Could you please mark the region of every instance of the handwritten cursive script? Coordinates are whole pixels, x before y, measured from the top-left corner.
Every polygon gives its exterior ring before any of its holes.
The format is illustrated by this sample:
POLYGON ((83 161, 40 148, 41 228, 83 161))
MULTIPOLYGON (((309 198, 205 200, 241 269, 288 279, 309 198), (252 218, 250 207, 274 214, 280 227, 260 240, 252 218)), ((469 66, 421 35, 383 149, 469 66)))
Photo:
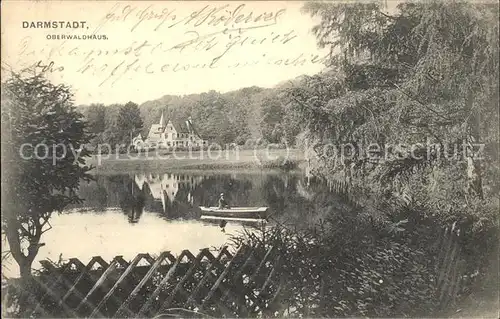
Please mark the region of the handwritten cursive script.
POLYGON ((116 3, 105 15, 97 27, 95 33, 108 23, 115 22, 127 22, 132 21, 132 26, 129 31, 134 31, 140 26, 147 22, 156 22, 153 31, 160 31, 162 27, 171 28, 178 26, 199 28, 203 26, 214 27, 240 28, 241 29, 264 27, 277 24, 279 19, 286 11, 285 7, 274 11, 256 13, 247 9, 245 4, 236 5, 207 5, 186 15, 178 15, 175 9, 150 5, 145 8, 141 8, 137 6, 126 5, 121 3, 116 3))
POLYGON ((273 10, 263 11, 252 10, 245 4, 210 4, 182 12, 178 12, 179 7, 167 7, 160 2, 148 5, 132 4, 117 2, 91 25, 95 33, 99 31, 104 34, 112 30, 126 30, 121 34, 109 33, 109 41, 103 42, 79 41, 68 40, 48 42, 43 46, 31 35, 20 39, 17 55, 20 60, 37 61, 34 66, 43 72, 86 76, 99 87, 106 85, 111 87, 120 81, 138 76, 149 76, 165 74, 176 74, 182 72, 193 72, 193 74, 203 74, 215 69, 247 69, 256 67, 262 70, 270 68, 300 68, 310 65, 325 65, 331 61, 330 53, 326 54, 319 53, 315 47, 304 47, 301 42, 301 34, 290 21, 284 23, 287 9, 274 6, 273 10))

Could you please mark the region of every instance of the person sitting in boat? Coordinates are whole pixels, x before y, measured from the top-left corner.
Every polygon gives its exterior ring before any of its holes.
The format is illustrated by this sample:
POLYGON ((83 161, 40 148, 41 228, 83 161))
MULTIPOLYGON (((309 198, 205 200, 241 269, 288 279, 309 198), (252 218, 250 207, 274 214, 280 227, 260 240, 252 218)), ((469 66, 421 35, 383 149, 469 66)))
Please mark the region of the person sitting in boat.
POLYGON ((225 232, 225 226, 227 225, 227 221, 226 220, 222 220, 219 225, 221 229, 222 232, 225 232))
POLYGON ((226 200, 225 201, 224 193, 222 193, 220 194, 219 203, 219 209, 227 208, 231 208, 230 207, 226 200))

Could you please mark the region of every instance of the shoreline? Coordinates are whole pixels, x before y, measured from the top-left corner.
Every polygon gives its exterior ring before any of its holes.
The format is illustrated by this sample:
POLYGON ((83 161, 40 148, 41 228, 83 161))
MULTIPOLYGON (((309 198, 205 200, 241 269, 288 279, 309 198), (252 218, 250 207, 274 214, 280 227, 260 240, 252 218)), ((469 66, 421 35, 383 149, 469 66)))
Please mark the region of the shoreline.
POLYGON ((303 154, 298 150, 275 150, 272 155, 270 154, 263 156, 262 152, 255 152, 251 150, 244 150, 237 154, 237 156, 225 156, 217 158, 196 157, 200 152, 193 153, 185 152, 176 154, 175 157, 166 157, 165 153, 163 158, 144 157, 132 158, 123 153, 116 157, 114 153, 110 158, 100 157, 94 155, 86 161, 86 165, 93 165, 94 167, 90 174, 109 174, 129 172, 172 171, 198 171, 213 170, 230 172, 243 170, 257 173, 264 170, 269 171, 283 172, 290 171, 298 171, 305 161, 303 154), (187 155, 196 155, 189 157, 187 155))

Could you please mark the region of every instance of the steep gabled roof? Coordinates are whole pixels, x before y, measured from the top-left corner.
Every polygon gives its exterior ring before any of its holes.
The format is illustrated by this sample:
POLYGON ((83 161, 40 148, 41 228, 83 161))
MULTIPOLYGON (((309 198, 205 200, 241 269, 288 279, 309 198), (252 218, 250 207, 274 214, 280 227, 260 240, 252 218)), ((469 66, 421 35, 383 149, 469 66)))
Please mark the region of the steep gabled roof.
POLYGON ((160 120, 159 125, 163 127, 165 126, 164 121, 164 116, 162 111, 161 116, 160 120))
POLYGON ((188 133, 190 132, 185 122, 181 121, 173 120, 168 121, 171 122, 175 129, 178 133, 188 133))
POLYGON ((197 130, 192 121, 191 117, 189 117, 186 122, 187 125, 189 125, 190 132, 191 130, 196 136, 200 136, 197 130))
POLYGON ((192 122, 191 117, 184 121, 180 120, 169 120, 166 126, 164 122, 163 113, 160 120, 160 124, 155 124, 157 123, 152 124, 147 137, 149 139, 155 139, 160 138, 161 133, 164 133, 166 129, 168 124, 171 124, 178 133, 192 133, 201 138, 192 122))
POLYGON ((152 125, 148 134, 147 138, 149 139, 154 138, 152 139, 160 138, 161 134, 162 133, 163 133, 165 128, 163 127, 159 124, 152 124, 152 125))
POLYGON ((134 178, 136 184, 140 190, 142 190, 146 181, 146 176, 143 174, 139 174, 141 175, 135 175, 134 178))

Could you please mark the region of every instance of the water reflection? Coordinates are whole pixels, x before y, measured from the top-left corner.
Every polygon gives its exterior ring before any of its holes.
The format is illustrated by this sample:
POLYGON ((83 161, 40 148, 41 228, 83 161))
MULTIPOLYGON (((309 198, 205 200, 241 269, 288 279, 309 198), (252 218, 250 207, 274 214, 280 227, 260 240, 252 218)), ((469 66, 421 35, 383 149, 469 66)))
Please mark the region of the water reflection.
POLYGON ((176 173, 103 175, 95 177, 95 181, 82 184, 79 190, 79 196, 84 199, 83 203, 69 207, 62 215, 54 214, 51 220, 52 229, 42 236, 42 242, 47 244, 41 249, 34 265, 38 266, 37 261, 48 258, 56 261, 62 253, 64 258, 76 257, 84 261, 98 254, 108 259, 121 254, 127 259, 134 258, 137 253, 146 252, 154 254, 167 249, 177 254, 184 249, 196 250, 207 247, 220 246, 226 243, 230 235, 242 230, 244 226, 261 226, 250 222, 245 224, 230 221, 221 229, 220 221, 201 220, 199 206, 211 206, 216 205, 220 193, 225 193, 231 206, 268 206, 271 224, 275 222, 287 223, 299 227, 315 223, 327 215, 344 214, 343 199, 332 192, 322 183, 312 181, 300 174, 259 173, 255 174, 240 173, 222 174, 215 172, 205 172, 197 174, 180 174, 176 173))
POLYGON ((97 212, 110 208, 118 207, 127 215, 130 223, 138 223, 144 211, 158 213, 166 219, 174 219, 183 218, 192 219, 196 217, 193 211, 194 198, 193 193, 195 189, 204 178, 200 176, 191 176, 167 173, 165 174, 151 174, 100 176, 96 176, 96 181, 89 184, 82 185, 79 191, 80 196, 86 200, 81 205, 77 205, 72 208, 84 207, 97 212))
POLYGON ((311 182, 309 177, 298 174, 259 173, 255 174, 236 173, 228 174, 207 173, 199 174, 183 174, 169 173, 155 174, 148 174, 97 176, 95 181, 81 186, 79 193, 84 200, 82 204, 71 208, 84 208, 88 211, 101 212, 110 208, 119 208, 128 219, 129 223, 134 224, 139 223, 144 213, 157 215, 164 220, 196 220, 200 218, 199 206, 212 206, 216 205, 220 193, 225 193, 231 206, 268 206, 270 215, 275 219, 300 224, 313 223, 322 218, 325 212, 335 210, 342 211, 343 201, 339 196, 329 190, 323 183, 311 182))

